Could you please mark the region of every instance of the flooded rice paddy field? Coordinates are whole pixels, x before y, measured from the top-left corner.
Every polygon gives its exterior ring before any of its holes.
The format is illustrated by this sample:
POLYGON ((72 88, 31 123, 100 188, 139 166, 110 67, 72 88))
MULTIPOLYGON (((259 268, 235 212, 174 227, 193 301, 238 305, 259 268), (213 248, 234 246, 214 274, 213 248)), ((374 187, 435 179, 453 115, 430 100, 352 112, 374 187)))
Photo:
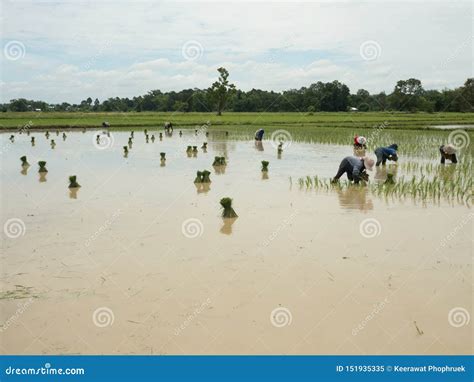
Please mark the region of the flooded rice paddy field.
MULTIPOLYGON (((66 139, 52 131, 48 140, 43 131, 15 135, 14 142, 9 141, 10 133, 1 134, 2 222, 0 341, 2 353, 35 354, 373 354, 467 354, 472 352, 471 325, 468 319, 472 304, 472 213, 469 194, 433 198, 407 195, 384 195, 369 187, 310 187, 298 180, 308 177, 326 180, 334 175, 343 156, 352 155, 351 132, 295 137, 278 158, 275 142, 267 140, 257 147, 249 135, 211 131, 209 137, 188 130, 158 139, 158 130, 148 129, 157 139, 146 144, 143 130, 137 129, 127 158, 122 154, 131 131, 113 131, 96 143, 97 131, 66 131, 66 139), (222 219, 219 200, 224 197, 232 197, 237 219, 222 219), (197 170, 211 170, 211 185, 194 185, 197 170), (81 189, 68 190, 68 176, 76 175, 81 189), (211 166, 215 156, 226 156, 226 168, 211 166), (46 160, 47 174, 38 174, 37 161, 46 160), (268 174, 261 173, 261 160, 270 161, 268 174), (198 145, 198 154, 186 154, 186 146, 198 145), (31 166, 23 169, 19 159, 24 154, 31 166), (166 152, 166 164, 160 163, 160 152, 166 152), (203 141, 208 142, 207 153, 200 148, 203 141), (35 147, 29 142, 35 136, 35 147)), ((438 164, 438 148, 449 133, 438 132, 417 132, 416 141, 394 131, 376 137, 381 144, 395 140, 401 147, 401 161, 371 174, 371 183, 384 182, 387 172, 396 173, 396 179, 433 178, 440 172, 451 172, 468 187, 471 174, 469 145, 460 152, 460 164, 442 169, 438 164)))

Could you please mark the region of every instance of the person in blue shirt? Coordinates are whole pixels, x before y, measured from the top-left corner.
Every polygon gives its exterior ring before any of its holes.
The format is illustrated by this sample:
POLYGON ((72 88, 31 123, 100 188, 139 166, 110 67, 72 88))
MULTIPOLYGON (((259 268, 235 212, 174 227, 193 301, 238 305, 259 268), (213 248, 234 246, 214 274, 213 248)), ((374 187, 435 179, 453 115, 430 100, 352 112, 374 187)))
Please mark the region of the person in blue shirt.
POLYGON ((255 136, 255 140, 258 141, 262 141, 264 133, 264 129, 260 129, 256 131, 255 136))
POLYGON ((343 174, 346 173, 349 180, 357 184, 362 180, 367 181, 368 177, 366 170, 372 171, 374 164, 374 160, 368 157, 362 157, 348 156, 341 161, 338 171, 336 175, 331 181, 332 183, 336 183, 343 174))
POLYGON ((377 166, 381 165, 379 164, 385 165, 387 160, 398 161, 398 156, 397 154, 398 146, 397 144, 393 144, 387 147, 379 147, 375 150, 375 154, 377 158, 376 165, 377 166))

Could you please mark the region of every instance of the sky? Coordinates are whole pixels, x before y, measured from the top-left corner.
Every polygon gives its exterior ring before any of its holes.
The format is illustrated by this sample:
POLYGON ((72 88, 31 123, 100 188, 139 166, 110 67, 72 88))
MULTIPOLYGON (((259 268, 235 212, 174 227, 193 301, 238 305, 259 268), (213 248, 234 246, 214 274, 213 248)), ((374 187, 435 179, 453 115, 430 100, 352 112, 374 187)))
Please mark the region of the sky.
POLYGON ((421 80, 426 90, 460 87, 467 78, 473 76, 473 4, 469 1, 300 1, 177 1, 67 0, 59 1, 37 0, 1 0, 0 39, 2 46, 0 89, 0 103, 15 98, 39 99, 52 103, 64 102, 77 103, 86 98, 133 97, 155 89, 166 91, 208 87, 217 77, 217 68, 223 66, 229 70, 231 82, 244 91, 254 88, 279 91, 307 86, 318 81, 338 80, 348 85, 352 93, 362 88, 371 92, 392 91, 397 80, 414 77, 421 80))

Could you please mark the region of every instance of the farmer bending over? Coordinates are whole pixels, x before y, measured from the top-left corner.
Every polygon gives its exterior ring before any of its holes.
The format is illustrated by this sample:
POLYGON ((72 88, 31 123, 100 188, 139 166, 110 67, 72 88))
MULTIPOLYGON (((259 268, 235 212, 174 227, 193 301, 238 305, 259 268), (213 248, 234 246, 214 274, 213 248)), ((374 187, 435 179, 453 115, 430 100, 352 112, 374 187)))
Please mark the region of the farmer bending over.
POLYGON ((387 160, 398 161, 398 156, 397 154, 398 146, 397 144, 393 144, 387 147, 380 147, 375 150, 375 152, 377 159, 376 166, 379 166, 380 164, 385 165, 387 160))
POLYGON ((362 148, 366 149, 367 148, 366 143, 367 143, 367 139, 365 137, 356 135, 354 138, 354 148, 358 149, 362 149, 362 148))
POLYGON ((457 163, 456 151, 455 147, 451 144, 446 144, 448 145, 443 145, 439 148, 441 155, 441 164, 445 164, 445 160, 447 159, 451 161, 453 164, 457 163))
POLYGON ((349 181, 354 181, 355 184, 358 184, 362 180, 367 181, 369 177, 366 170, 372 171, 374 164, 374 160, 368 157, 359 158, 361 157, 348 156, 341 161, 338 171, 336 175, 331 182, 333 183, 337 182, 342 175, 346 172, 349 181))
POLYGON ((258 141, 262 141, 264 133, 264 129, 260 129, 256 131, 255 136, 255 140, 258 141))

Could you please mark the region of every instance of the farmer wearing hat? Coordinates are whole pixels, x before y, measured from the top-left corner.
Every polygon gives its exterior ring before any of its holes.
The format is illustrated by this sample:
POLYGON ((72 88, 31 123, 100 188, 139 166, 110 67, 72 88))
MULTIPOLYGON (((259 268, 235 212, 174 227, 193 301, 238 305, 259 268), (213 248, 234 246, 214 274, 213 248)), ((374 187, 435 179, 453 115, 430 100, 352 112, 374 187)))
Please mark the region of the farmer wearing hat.
POLYGON ((451 144, 446 144, 448 145, 444 145, 440 146, 441 160, 441 164, 445 164, 445 160, 447 159, 451 161, 453 164, 457 163, 456 151, 455 147, 451 144))
POLYGON ((385 165, 387 160, 398 161, 398 156, 397 154, 398 146, 397 144, 393 144, 387 147, 378 147, 375 151, 375 152, 377 159, 376 166, 379 166, 380 164, 385 165))
POLYGON ((365 137, 356 135, 354 138, 354 148, 358 149, 362 149, 362 148, 366 149, 367 148, 366 143, 367 143, 367 139, 365 137))
POLYGON ((374 164, 374 160, 368 157, 363 157, 363 158, 352 156, 348 156, 341 161, 338 171, 336 175, 331 182, 333 183, 337 182, 342 175, 346 173, 349 180, 357 184, 362 180, 367 181, 369 177, 366 170, 372 171, 374 164))

